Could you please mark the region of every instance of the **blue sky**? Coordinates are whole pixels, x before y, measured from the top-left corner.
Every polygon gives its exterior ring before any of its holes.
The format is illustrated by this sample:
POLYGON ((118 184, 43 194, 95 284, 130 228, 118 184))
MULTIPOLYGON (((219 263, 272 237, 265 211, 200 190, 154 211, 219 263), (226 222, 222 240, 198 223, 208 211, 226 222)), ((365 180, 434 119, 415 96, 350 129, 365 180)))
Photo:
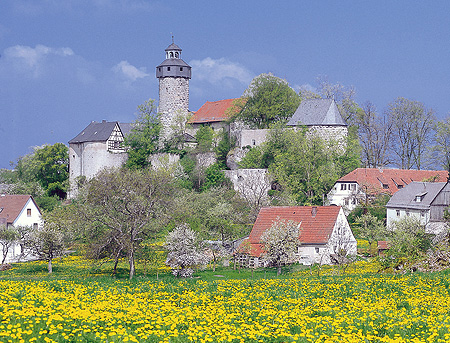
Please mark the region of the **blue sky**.
POLYGON ((31 147, 59 142, 67 143, 93 120, 103 120, 129 122, 134 120, 137 106, 149 98, 158 99, 158 82, 155 76, 155 67, 164 60, 164 50, 171 42, 171 31, 175 37, 175 42, 183 49, 182 58, 193 67, 190 85, 190 110, 195 111, 205 102, 240 96, 254 76, 269 72, 286 79, 294 89, 304 86, 317 87, 317 77, 327 77, 330 82, 356 88, 356 100, 360 103, 371 100, 382 113, 389 102, 400 96, 423 102, 426 107, 434 109, 438 118, 443 119, 450 113, 450 1, 266 1, 262 0, 236 1, 64 0, 1 0, 0 8, 0 168, 8 168, 10 162, 31 151, 31 147))

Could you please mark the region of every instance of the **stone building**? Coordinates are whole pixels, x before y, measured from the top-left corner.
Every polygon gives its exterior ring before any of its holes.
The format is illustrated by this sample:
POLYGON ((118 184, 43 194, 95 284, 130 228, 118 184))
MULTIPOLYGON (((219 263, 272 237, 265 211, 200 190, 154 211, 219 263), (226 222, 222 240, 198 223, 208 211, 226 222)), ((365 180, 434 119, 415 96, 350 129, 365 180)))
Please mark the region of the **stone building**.
POLYGON ((159 80, 159 102, 158 111, 161 115, 162 129, 160 136, 161 141, 166 140, 173 134, 173 127, 175 124, 176 116, 186 116, 189 111, 189 81, 191 78, 191 68, 186 62, 181 59, 181 55, 182 49, 172 42, 165 50, 166 54, 166 58, 161 64, 156 67, 156 76, 159 80))
POLYGON ((126 149, 120 144, 124 141, 124 137, 130 133, 132 127, 130 123, 108 122, 104 120, 101 122, 92 122, 82 131, 75 137, 69 141, 69 177, 70 189, 68 195, 69 199, 75 197, 77 193, 78 181, 85 179, 89 179, 96 175, 101 169, 121 166, 127 159, 126 149))
POLYGON ((293 127, 306 126, 311 131, 325 139, 331 139, 342 142, 345 142, 348 132, 347 125, 345 121, 342 117, 336 104, 333 99, 310 99, 306 100, 303 100, 287 124, 287 126, 293 127))

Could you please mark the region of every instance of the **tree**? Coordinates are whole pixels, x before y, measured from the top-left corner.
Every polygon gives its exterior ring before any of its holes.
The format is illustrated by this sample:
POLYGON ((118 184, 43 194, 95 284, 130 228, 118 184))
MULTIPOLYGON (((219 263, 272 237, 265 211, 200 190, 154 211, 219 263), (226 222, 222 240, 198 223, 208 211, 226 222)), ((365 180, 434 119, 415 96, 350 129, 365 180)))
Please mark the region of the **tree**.
POLYGON ((102 171, 87 183, 87 194, 80 208, 85 228, 100 227, 97 239, 109 239, 128 255, 130 270, 130 280, 135 274, 135 253, 142 241, 147 238, 154 238, 161 226, 161 222, 165 219, 165 212, 168 208, 175 191, 172 170, 152 169, 131 170, 126 168, 117 168, 102 171))
POLYGON ((445 120, 437 122, 435 128, 434 144, 432 148, 433 159, 439 163, 441 168, 450 172, 450 116, 445 119, 445 120))
POLYGON ((386 234, 386 230, 383 222, 379 219, 370 213, 366 213, 356 218, 356 222, 359 224, 359 228, 358 233, 359 233, 359 237, 368 241, 370 247, 372 247, 372 243, 385 236, 386 234))
POLYGON ((387 122, 378 116, 375 106, 370 102, 366 102, 361 110, 357 112, 355 121, 358 128, 358 134, 362 149, 362 160, 364 165, 369 168, 376 168, 383 167, 389 164, 390 160, 388 154, 392 131, 392 122, 387 122))
POLYGON ((237 102, 237 106, 239 110, 237 114, 233 116, 233 120, 240 120, 251 127, 261 129, 268 128, 271 123, 278 122, 286 122, 292 115, 300 104, 300 98, 296 92, 290 87, 286 81, 270 74, 261 74, 253 79, 247 90, 244 92, 243 97, 246 101, 237 102))
POLYGON ((424 154, 430 142, 431 135, 434 124, 434 119, 433 110, 425 108, 423 103, 399 97, 388 105, 387 116, 392 128, 392 141, 391 150, 394 156, 397 156, 396 164, 403 169, 410 169, 414 168, 421 169, 424 162, 423 160, 424 154))
POLYGON ((261 237, 261 242, 264 248, 264 259, 277 267, 277 274, 281 275, 281 268, 282 264, 289 263, 293 261, 295 257, 295 254, 300 244, 299 236, 301 223, 297 223, 293 221, 288 221, 278 218, 269 229, 266 230, 261 237))
POLYGON ((125 137, 123 144, 127 147, 128 159, 125 165, 130 169, 139 169, 146 168, 149 164, 149 156, 158 150, 159 138, 160 132, 162 127, 159 116, 156 112, 156 107, 154 100, 150 99, 138 106, 137 118, 129 135, 125 137))
POLYGON ((52 274, 52 263, 53 259, 62 256, 64 253, 68 244, 72 241, 73 233, 73 226, 77 218, 71 215, 66 207, 60 206, 51 212, 45 213, 43 217, 43 222, 42 224, 32 228, 25 235, 25 247, 34 255, 44 260, 48 261, 48 272, 52 274))
POLYGON ((175 276, 186 277, 191 277, 194 271, 193 268, 199 265, 206 263, 206 257, 200 250, 200 243, 198 238, 196 232, 190 229, 189 225, 184 224, 179 226, 167 235, 166 240, 164 245, 168 251, 168 254, 166 263, 172 268, 172 271, 175 276))
POLYGON ((1 264, 4 264, 8 254, 11 247, 16 241, 18 239, 18 235, 17 230, 13 227, 6 224, 2 225, 0 225, 0 244, 2 248, 2 260, 1 264))
POLYGON ((388 261, 392 261, 397 266, 413 261, 425 253, 431 246, 431 240, 425 231, 425 226, 420 223, 420 219, 414 216, 407 216, 393 223, 392 227, 388 228, 389 239, 390 243, 388 252, 387 253, 388 261))

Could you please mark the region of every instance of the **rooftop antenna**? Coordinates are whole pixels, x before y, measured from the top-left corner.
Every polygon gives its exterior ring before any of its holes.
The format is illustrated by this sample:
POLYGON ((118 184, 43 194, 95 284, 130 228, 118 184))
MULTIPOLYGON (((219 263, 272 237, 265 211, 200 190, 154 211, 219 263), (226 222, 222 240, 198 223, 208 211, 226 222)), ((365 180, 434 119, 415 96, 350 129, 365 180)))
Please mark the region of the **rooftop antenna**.
POLYGON ((171 31, 172 44, 174 44, 174 36, 172 32, 171 31))

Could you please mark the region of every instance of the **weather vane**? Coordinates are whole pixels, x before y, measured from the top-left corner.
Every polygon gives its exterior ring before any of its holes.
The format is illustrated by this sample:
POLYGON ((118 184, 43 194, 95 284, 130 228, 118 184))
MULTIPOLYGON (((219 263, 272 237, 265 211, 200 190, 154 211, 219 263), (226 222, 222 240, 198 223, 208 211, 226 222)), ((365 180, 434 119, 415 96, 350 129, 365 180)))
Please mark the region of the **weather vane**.
POLYGON ((171 31, 172 42, 174 45, 174 36, 172 32, 171 31))

